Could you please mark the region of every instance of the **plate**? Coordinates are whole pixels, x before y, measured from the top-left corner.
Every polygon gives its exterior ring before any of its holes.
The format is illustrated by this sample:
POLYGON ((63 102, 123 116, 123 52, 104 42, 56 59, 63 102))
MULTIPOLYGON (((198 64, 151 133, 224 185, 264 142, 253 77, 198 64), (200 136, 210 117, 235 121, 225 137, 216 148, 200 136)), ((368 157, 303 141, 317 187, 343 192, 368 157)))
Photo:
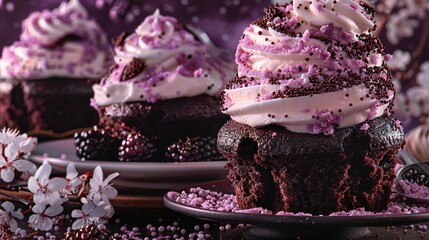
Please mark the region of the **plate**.
MULTIPOLYGON (((249 234, 254 237, 246 237, 246 239, 252 239, 256 236, 265 237, 262 239, 297 239, 297 237, 307 239, 321 238, 319 236, 327 236, 323 239, 346 239, 359 238, 366 235, 371 235, 372 231, 370 227, 407 225, 429 221, 429 213, 361 216, 287 216, 251 213, 223 212, 185 205, 168 198, 168 194, 164 194, 164 205, 168 208, 188 216, 211 221, 222 222, 251 224, 252 228, 245 230, 249 232, 239 234, 249 234)), ((221 180, 199 184, 192 187, 200 187, 204 189, 219 192, 226 194, 234 194, 233 188, 228 180, 221 180)), ((190 187, 178 189, 178 192, 184 191, 189 193, 190 187)), ((256 237, 255 239, 261 239, 256 237)))
POLYGON ((208 162, 188 162, 184 163, 168 162, 126 162, 94 161, 82 161, 75 155, 75 147, 72 139, 67 139, 57 140, 40 143, 28 158, 37 165, 41 165, 44 160, 48 160, 57 174, 65 174, 67 165, 72 162, 74 163, 78 172, 83 173, 87 171, 93 171, 96 166, 101 166, 105 176, 114 172, 119 172, 120 176, 114 180, 115 187, 119 188, 134 189, 153 189, 164 190, 173 189, 207 181, 219 179, 226 179, 227 171, 225 168, 226 161, 208 162))

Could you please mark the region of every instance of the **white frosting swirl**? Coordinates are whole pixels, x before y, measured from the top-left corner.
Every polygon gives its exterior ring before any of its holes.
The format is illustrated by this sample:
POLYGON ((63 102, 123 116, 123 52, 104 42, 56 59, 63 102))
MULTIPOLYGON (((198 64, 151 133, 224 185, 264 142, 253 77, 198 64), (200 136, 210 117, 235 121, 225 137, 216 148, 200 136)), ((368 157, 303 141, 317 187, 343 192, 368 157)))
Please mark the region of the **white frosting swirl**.
POLYGON ((222 110, 237 122, 254 127, 260 127, 272 124, 281 125, 294 132, 331 135, 335 128, 350 127, 381 116, 389 112, 394 96, 394 91, 389 72, 385 65, 387 59, 378 40, 371 35, 374 26, 372 12, 364 4, 360 5, 357 1, 349 0, 323 1, 295 0, 291 3, 268 7, 265 17, 256 21, 246 29, 237 47, 236 60, 238 67, 238 76, 224 89, 222 110))
POLYGON ((345 31, 357 34, 361 34, 367 32, 374 27, 374 23, 369 19, 365 15, 361 6, 355 0, 293 0, 293 8, 295 13, 299 18, 312 25, 319 26, 330 24, 340 27, 345 31))
POLYGON ((78 0, 69 0, 71 1, 62 3, 60 7, 51 11, 46 10, 42 12, 35 12, 22 22, 23 31, 20 37, 20 41, 16 42, 12 45, 4 48, 0 62, 0 77, 8 79, 36 79, 48 77, 60 76, 76 78, 95 78, 101 76, 110 64, 109 58, 110 54, 109 46, 106 36, 96 22, 90 19, 87 12, 79 2, 78 0))
MULTIPOLYGON (((382 116, 389 104, 380 104, 379 100, 365 97, 369 92, 365 86, 361 85, 334 92, 289 98, 282 98, 267 100, 259 100, 262 95, 280 90, 280 86, 276 85, 257 85, 251 87, 234 89, 225 91, 226 97, 230 106, 225 112, 235 121, 254 127, 259 127, 274 124, 284 126, 289 130, 294 132, 305 133, 309 131, 308 127, 320 123, 321 131, 329 131, 332 123, 337 124, 339 128, 349 127, 354 125, 358 122, 362 122, 368 119, 372 119, 382 116), (332 111, 336 115, 330 114, 332 111), (352 106, 348 105, 353 102, 352 106)), ((394 93, 392 90, 389 98, 385 100, 389 101, 393 99, 394 93)))
POLYGON ((117 67, 106 77, 100 83, 93 86, 95 103, 100 106, 118 103, 141 101, 155 102, 157 100, 196 96, 201 94, 216 95, 224 86, 227 80, 232 79, 234 72, 232 65, 225 63, 221 56, 216 56, 209 47, 196 40, 194 36, 177 23, 175 18, 161 16, 158 9, 154 14, 146 18, 134 33, 126 38, 123 44, 115 48, 115 60, 117 67), (138 59, 144 62, 145 69, 129 79, 121 79, 128 66, 132 63, 133 59, 138 59))

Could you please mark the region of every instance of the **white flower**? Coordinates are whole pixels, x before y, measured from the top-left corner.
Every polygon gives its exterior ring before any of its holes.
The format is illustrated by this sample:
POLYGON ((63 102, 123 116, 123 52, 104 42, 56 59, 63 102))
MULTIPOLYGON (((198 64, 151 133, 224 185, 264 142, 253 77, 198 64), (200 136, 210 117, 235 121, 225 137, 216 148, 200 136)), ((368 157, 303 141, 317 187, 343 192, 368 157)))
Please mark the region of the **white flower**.
POLYGON ((72 225, 72 229, 79 229, 85 227, 89 224, 98 223, 99 219, 105 215, 106 214, 106 210, 101 206, 97 206, 93 203, 92 202, 88 202, 82 206, 82 210, 77 210, 77 209, 72 211, 71 216, 74 218, 78 218, 72 225))
POLYGON ((14 130, 3 128, 0 132, 0 140, 1 148, 0 161, 1 179, 6 182, 10 182, 14 180, 15 174, 15 170, 22 172, 27 172, 34 168, 35 165, 29 161, 25 160, 18 160, 19 158, 35 149, 37 142, 36 138, 29 137, 25 134, 19 135, 19 130, 14 130))
POLYGON ((110 174, 103 182, 103 172, 101 167, 97 166, 94 171, 93 176, 90 181, 90 189, 87 197, 91 200, 98 206, 101 201, 107 204, 109 204, 109 199, 111 199, 117 196, 117 190, 111 186, 109 182, 115 178, 120 174, 118 172, 110 174))
POLYGON ((429 87, 429 61, 425 61, 427 62, 422 63, 420 67, 420 71, 417 76, 417 83, 422 86, 427 87, 429 87))
POLYGON ((63 211, 63 207, 57 202, 57 203, 53 205, 46 208, 46 204, 37 204, 33 206, 32 210, 35 214, 31 215, 28 222, 33 229, 37 230, 48 231, 52 229, 53 222, 51 218, 58 215, 63 211))
POLYGON ((429 10, 429 2, 426 0, 405 0, 407 7, 410 12, 410 14, 415 15, 422 19, 426 17, 426 11, 429 10))
POLYGON ((390 19, 387 23, 386 25, 387 35, 386 35, 388 40, 393 44, 398 44, 400 40, 401 39, 405 37, 410 37, 412 36, 414 32, 414 28, 415 28, 419 25, 418 21, 414 19, 410 19, 409 11, 405 10, 407 9, 401 9, 397 14, 393 14, 390 19))
POLYGON ((394 100, 394 109, 396 117, 405 125, 409 124, 411 120, 411 114, 409 110, 409 107, 407 103, 407 99, 404 93, 398 92, 394 100))
POLYGON ((72 164, 72 162, 68 164, 67 169, 66 178, 67 184, 64 190, 64 193, 67 194, 75 194, 79 191, 78 186, 84 181, 78 177, 78 173, 73 162, 72 164))
POLYGON ((406 95, 409 100, 409 107, 411 115, 415 117, 419 117, 425 112, 429 112, 429 92, 427 88, 419 86, 415 86, 407 90, 406 95))
POLYGON ((31 192, 34 193, 33 199, 36 204, 46 204, 48 203, 52 205, 57 201, 61 200, 59 191, 65 189, 67 183, 66 179, 58 178, 49 179, 52 169, 51 165, 46 161, 43 163, 36 172, 34 176, 30 177, 28 181, 28 187, 31 192))
POLYGON ((411 54, 407 51, 403 51, 398 49, 393 52, 393 54, 392 58, 387 64, 390 68, 394 69, 405 70, 406 66, 410 63, 411 58, 411 54))
POLYGON ((20 211, 14 211, 15 209, 15 207, 11 202, 7 201, 6 201, 1 204, 1 205, 3 208, 4 209, 0 209, 0 223, 3 224, 7 224, 10 228, 10 230, 14 232, 17 229, 18 225, 16 220, 14 219, 16 218, 21 220, 24 216, 23 215, 20 211))
POLYGON ((29 161, 25 160, 17 160, 19 156, 20 152, 19 151, 19 145, 15 143, 10 143, 4 148, 3 153, 0 157, 0 168, 1 170, 0 175, 2 180, 6 182, 10 182, 14 180, 15 174, 15 170, 22 172, 25 172, 31 170, 34 166, 34 164, 29 161))
MULTIPOLYGON (((23 141, 19 142, 19 152, 23 154, 25 154, 29 153, 35 149, 37 145, 37 139, 32 137, 26 137, 23 141)), ((23 136, 26 136, 26 134, 23 134, 23 136)))
POLYGON ((27 138, 27 135, 25 134, 19 135, 19 130, 14 129, 9 129, 3 128, 0 132, 0 144, 4 144, 6 145, 12 143, 19 143, 23 141, 27 138))

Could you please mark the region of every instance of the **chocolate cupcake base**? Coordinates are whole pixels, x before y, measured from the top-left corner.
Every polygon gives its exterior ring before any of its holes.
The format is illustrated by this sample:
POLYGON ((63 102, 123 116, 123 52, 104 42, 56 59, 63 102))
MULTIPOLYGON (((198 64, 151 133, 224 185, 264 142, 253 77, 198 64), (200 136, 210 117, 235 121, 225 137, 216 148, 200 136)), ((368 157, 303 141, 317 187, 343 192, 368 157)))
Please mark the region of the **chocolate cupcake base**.
POLYGON ((78 128, 89 127, 97 122, 97 113, 90 105, 90 99, 93 94, 91 85, 87 83, 87 79, 56 78, 52 78, 18 81, 2 80, 0 83, 3 87, 0 91, 0 104, 2 102, 0 124, 4 127, 17 128, 22 131, 43 130, 51 131, 59 133, 78 128))
POLYGON ((274 211, 303 212, 314 214, 329 214, 333 212, 346 211, 363 207, 368 211, 379 211, 385 209, 391 193, 391 186, 395 177, 394 167, 397 150, 403 146, 403 130, 397 127, 395 120, 391 117, 385 116, 366 122, 370 127, 367 131, 360 130, 360 125, 336 130, 333 135, 315 135, 290 132, 283 127, 271 125, 261 128, 253 128, 230 120, 221 129, 218 136, 218 148, 228 161, 227 167, 229 171, 228 177, 231 181, 237 196, 239 206, 244 209, 260 207, 274 211))
MULTIPOLYGON (((138 135, 147 138, 149 144, 154 147, 150 158, 143 159, 140 161, 202 161, 225 160, 218 152, 216 146, 216 137, 219 130, 229 117, 220 112, 218 103, 218 99, 207 95, 201 95, 193 97, 184 97, 175 99, 158 101, 155 103, 141 102, 137 102, 114 104, 99 108, 100 122, 101 127, 114 129, 114 133, 123 131, 128 132, 132 135, 138 135)), ((120 138, 122 134, 117 134, 120 138)))

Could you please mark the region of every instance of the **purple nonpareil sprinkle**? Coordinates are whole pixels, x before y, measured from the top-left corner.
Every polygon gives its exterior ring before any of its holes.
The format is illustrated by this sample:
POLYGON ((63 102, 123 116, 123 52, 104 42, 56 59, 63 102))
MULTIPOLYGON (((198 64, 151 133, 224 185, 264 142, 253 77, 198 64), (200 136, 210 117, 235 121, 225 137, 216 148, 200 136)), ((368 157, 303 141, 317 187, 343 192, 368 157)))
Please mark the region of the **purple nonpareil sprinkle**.
MULTIPOLYGON (((300 212, 301 213, 294 213, 281 211, 276 213, 272 213, 271 211, 261 208, 243 209, 245 210, 239 208, 236 200, 236 196, 231 194, 226 194, 219 192, 209 190, 205 190, 199 187, 195 188, 191 188, 188 192, 171 192, 167 193, 167 197, 171 200, 185 205, 214 211, 242 213, 261 214, 273 214, 287 216, 312 216, 312 214, 300 212), (194 199, 199 199, 200 204, 195 204, 194 199)), ((429 206, 424 204, 417 204, 409 205, 400 198, 393 194, 386 210, 379 212, 374 212, 366 211, 364 208, 360 208, 345 212, 345 211, 331 213, 329 216, 357 216, 380 215, 405 214, 429 213, 429 206)), ((419 194, 420 197, 429 198, 429 188, 403 182, 401 183, 406 189, 407 194, 419 194)))
POLYGON ((360 127, 360 130, 365 131, 367 131, 370 127, 370 125, 366 123, 364 124, 360 127))
POLYGON ((313 115, 317 120, 317 122, 312 124, 308 124, 307 126, 307 130, 311 133, 316 134, 322 133, 326 135, 330 135, 333 134, 335 128, 339 123, 341 121, 342 117, 337 115, 332 114, 328 109, 323 109, 321 110, 317 109, 313 111, 313 115))
POLYGON ((416 183, 408 183, 402 180, 401 179, 398 183, 399 185, 403 191, 403 193, 407 196, 420 199, 429 199, 429 188, 425 186, 420 185, 416 183))

